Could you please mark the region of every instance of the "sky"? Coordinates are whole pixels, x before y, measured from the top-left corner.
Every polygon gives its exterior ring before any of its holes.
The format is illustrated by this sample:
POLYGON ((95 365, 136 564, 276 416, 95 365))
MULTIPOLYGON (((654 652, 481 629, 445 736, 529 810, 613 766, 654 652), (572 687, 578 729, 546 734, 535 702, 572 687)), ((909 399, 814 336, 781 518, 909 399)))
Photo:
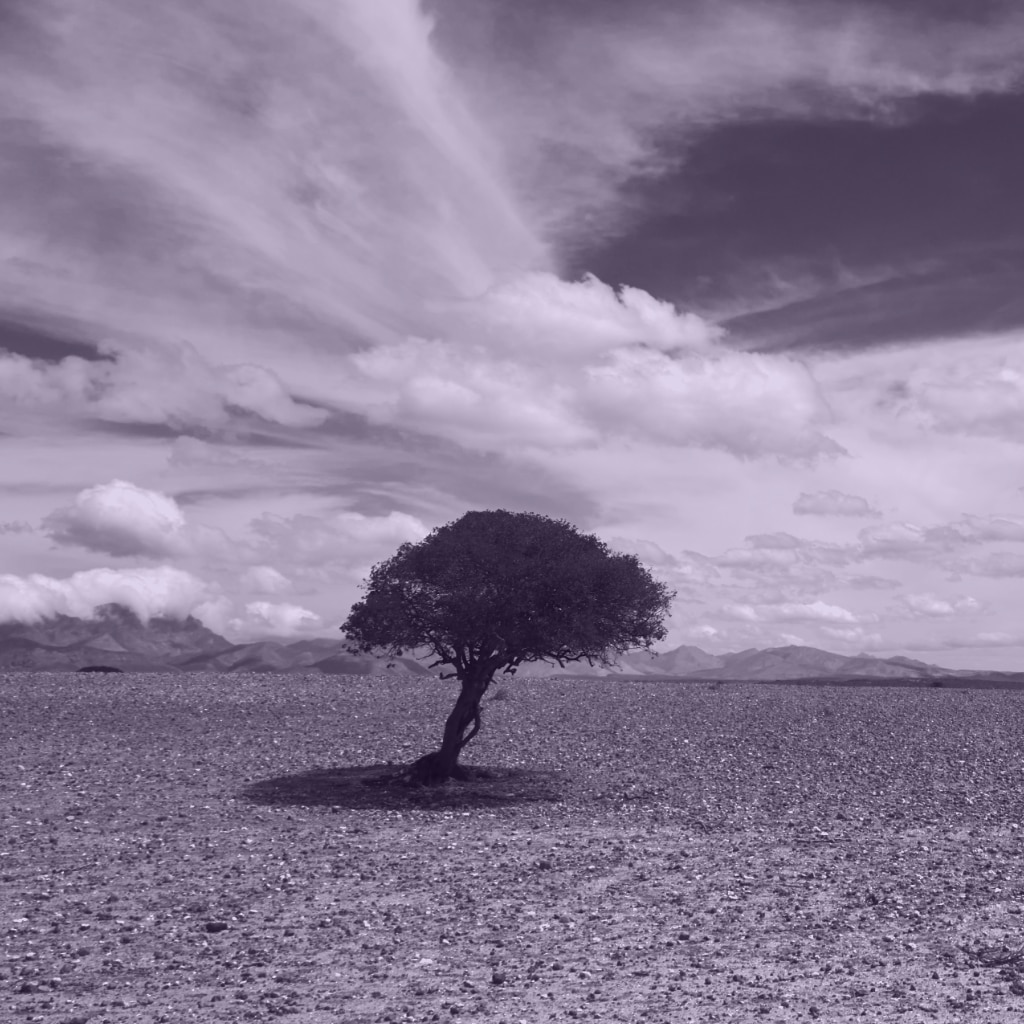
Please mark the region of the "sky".
POLYGON ((192 614, 234 640, 336 635, 371 565, 470 509, 505 508, 561 517, 640 559, 676 590, 666 647, 692 643, 714 653, 800 643, 846 654, 908 655, 953 668, 1024 670, 1024 202, 1024 6, 988 0, 256 0, 230 6, 207 0, 141 7, 130 0, 0 0, 0 621, 82 614, 117 600, 143 616, 192 614))

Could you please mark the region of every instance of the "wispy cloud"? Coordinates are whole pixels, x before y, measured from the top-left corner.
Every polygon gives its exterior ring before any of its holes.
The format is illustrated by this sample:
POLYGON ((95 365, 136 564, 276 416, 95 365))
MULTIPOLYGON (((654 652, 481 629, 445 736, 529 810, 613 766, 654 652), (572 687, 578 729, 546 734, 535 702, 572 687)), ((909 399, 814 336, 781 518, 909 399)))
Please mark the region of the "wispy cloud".
MULTIPOLYGON (((499 128, 509 160, 531 187, 534 215, 560 238, 577 241, 582 234, 611 230, 631 208, 619 199, 622 185, 639 175, 655 175, 685 157, 687 144, 713 126, 743 119, 796 118, 899 118, 902 102, 926 95, 965 96, 1012 89, 1021 82, 1021 58, 1024 53, 1024 18, 1012 7, 989 19, 950 22, 920 8, 895 9, 867 3, 735 0, 723 3, 637 3, 625 8, 596 4, 586 20, 567 16, 555 5, 532 5, 528 29, 521 18, 504 55, 456 50, 475 70, 478 105, 499 128)), ((467 19, 483 4, 452 5, 467 19)), ((498 12, 496 35, 511 13, 498 12)), ((455 38, 461 32, 456 20, 448 31, 455 38)))

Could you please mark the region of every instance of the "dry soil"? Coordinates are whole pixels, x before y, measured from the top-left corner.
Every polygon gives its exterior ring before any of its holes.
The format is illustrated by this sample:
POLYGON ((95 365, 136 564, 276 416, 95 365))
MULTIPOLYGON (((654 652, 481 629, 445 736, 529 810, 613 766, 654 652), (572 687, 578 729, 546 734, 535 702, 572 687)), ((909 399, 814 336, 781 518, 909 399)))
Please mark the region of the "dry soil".
POLYGON ((13 674, 0 677, 0 930, 0 1020, 101 1024, 286 1020, 295 1024, 470 1020, 513 1024, 569 1020, 675 1022, 880 1021, 999 1024, 1024 1020, 1023 693, 984 690, 556 680, 514 681, 486 704, 484 730, 468 751, 477 777, 434 793, 375 785, 387 767, 430 749, 453 695, 451 685, 430 680, 279 676, 13 674))

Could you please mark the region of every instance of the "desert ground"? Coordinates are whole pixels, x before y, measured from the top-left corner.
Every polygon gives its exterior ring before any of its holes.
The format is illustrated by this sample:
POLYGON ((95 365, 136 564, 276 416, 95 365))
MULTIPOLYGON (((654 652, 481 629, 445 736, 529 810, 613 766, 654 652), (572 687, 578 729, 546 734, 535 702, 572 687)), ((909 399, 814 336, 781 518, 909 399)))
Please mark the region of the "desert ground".
POLYGON ((0 676, 0 929, 0 1020, 48 1022, 288 1021, 303 1024, 446 1021, 841 1022, 1018 1022, 1024 1018, 1024 694, 1004 690, 559 679, 502 682, 465 760, 478 769, 471 780, 428 792, 377 784, 386 769, 432 748, 454 694, 453 684, 426 679, 263 675, 259 676, 14 674, 0 676))

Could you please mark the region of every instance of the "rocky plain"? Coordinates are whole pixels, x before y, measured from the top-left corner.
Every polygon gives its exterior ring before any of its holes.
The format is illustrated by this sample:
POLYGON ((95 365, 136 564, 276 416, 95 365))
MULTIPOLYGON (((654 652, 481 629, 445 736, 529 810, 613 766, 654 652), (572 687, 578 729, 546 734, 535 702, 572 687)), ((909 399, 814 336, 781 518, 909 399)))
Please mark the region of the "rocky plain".
POLYGON ((875 686, 570 678, 498 681, 485 703, 484 730, 465 752, 472 778, 434 790, 387 784, 388 771, 433 747, 454 694, 453 684, 425 676, 9 673, 0 677, 0 1021, 70 1024, 285 1021, 301 1024, 466 1021, 825 1022, 880 1021, 1004 1024, 1024 1017, 1024 693, 925 680, 875 686))

